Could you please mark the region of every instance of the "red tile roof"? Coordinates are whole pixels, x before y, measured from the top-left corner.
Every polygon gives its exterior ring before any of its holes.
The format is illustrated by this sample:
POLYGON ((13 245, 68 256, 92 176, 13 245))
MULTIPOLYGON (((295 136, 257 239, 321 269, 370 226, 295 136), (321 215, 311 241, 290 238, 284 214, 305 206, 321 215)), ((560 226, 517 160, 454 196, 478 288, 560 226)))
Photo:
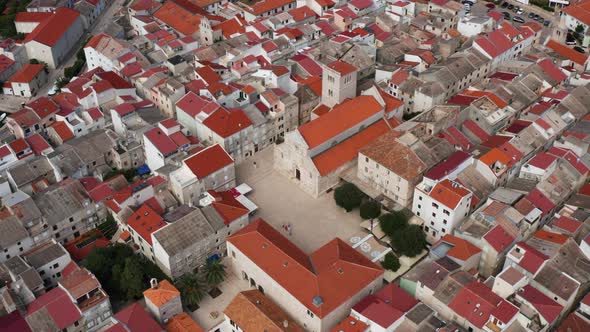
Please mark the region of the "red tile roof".
POLYGON ((213 173, 218 171, 227 166, 232 164, 233 160, 225 150, 218 144, 216 144, 200 151, 184 161, 187 166, 199 180, 213 173))
POLYGON ((333 70, 338 72, 341 76, 347 75, 357 70, 358 69, 354 66, 346 62, 339 60, 337 60, 327 65, 327 67, 333 70))
POLYGON ((554 156, 545 152, 540 152, 528 162, 529 165, 545 170, 554 163, 557 159, 558 158, 554 156))
POLYGON ((446 254, 447 256, 455 258, 462 261, 465 261, 474 256, 481 253, 481 249, 472 244, 466 240, 459 238, 449 234, 447 234, 433 245, 432 244, 432 249, 433 248, 440 243, 444 242, 452 245, 453 246, 446 254))
POLYGON ((564 13, 573 17, 587 25, 590 25, 590 1, 577 1, 562 9, 563 13, 564 13))
POLYGON ((130 227, 146 241, 151 247, 152 241, 151 234, 166 225, 166 222, 151 208, 147 204, 143 204, 136 212, 131 215, 127 221, 128 226, 130 227))
POLYGON ((178 1, 166 1, 159 9, 154 12, 153 16, 171 27, 175 30, 184 35, 192 35, 199 31, 201 20, 204 16, 202 12, 196 13, 192 12, 186 8, 175 2, 184 3, 184 2, 178 1))
POLYGON ((144 134, 147 139, 153 144, 164 157, 168 156, 174 153, 179 149, 176 143, 158 127, 157 127, 150 130, 144 134))
POLYGON ((80 13, 72 9, 65 7, 60 7, 55 12, 55 13, 38 25, 31 33, 27 35, 24 41, 26 43, 33 41, 52 47, 60 40, 80 16, 80 13))
POLYGON ((348 316, 329 331, 332 332, 366 332, 368 327, 369 326, 365 323, 351 316, 348 316))
POLYGON ((53 129, 60 138, 61 138, 62 142, 64 142, 71 139, 75 137, 74 134, 67 125, 64 121, 57 121, 51 125, 50 128, 54 128, 53 129))
POLYGON ((559 83, 560 82, 564 81, 568 76, 558 67, 549 59, 547 58, 538 62, 538 65, 542 68, 544 72, 552 78, 559 83))
POLYGON ((299 133, 301 134, 308 145, 310 150, 326 142, 332 138, 353 127, 382 111, 382 107, 373 96, 358 96, 358 97, 348 100, 334 107, 333 110, 323 116, 312 121, 298 128, 299 133))
POLYGON ((39 23, 47 19, 52 16, 52 13, 48 12, 18 12, 16 13, 15 22, 19 23, 24 22, 31 22, 29 23, 35 22, 39 23))
POLYGON ((9 81, 15 83, 30 83, 38 74, 44 70, 44 65, 40 64, 26 64, 10 78, 9 81))
POLYGON ((528 302, 548 323, 548 324, 552 324, 557 318, 564 308, 555 301, 547 296, 537 289, 530 285, 525 285, 517 294, 517 296, 522 298, 528 302))
POLYGON ((42 136, 37 133, 33 135, 26 138, 26 140, 29 145, 35 154, 39 155, 40 154, 51 147, 45 140, 42 136))
POLYGON ((535 188, 529 194, 524 197, 536 207, 540 209, 543 213, 543 215, 545 215, 555 208, 555 204, 552 203, 539 189, 535 188))
POLYGON ((435 185, 429 194, 430 197, 438 202, 451 209, 454 210, 463 198, 467 197, 471 192, 460 184, 456 182, 451 182, 448 178, 435 185))
POLYGON ((297 54, 290 59, 298 63, 305 71, 311 75, 318 76, 322 75, 323 71, 321 67, 317 62, 306 55, 302 54, 297 54))
POLYGON ((159 325, 146 311, 139 302, 136 302, 114 315, 117 320, 127 327, 125 330, 133 331, 150 332, 161 332, 163 329, 159 325))
POLYGON ((57 287, 42 295, 29 304, 27 308, 27 316, 31 315, 44 308, 46 309, 48 314, 60 330, 64 329, 74 324, 78 320, 82 318, 82 315, 80 311, 70 298, 66 291, 59 287, 57 287))
POLYGON ((225 224, 227 225, 241 217, 251 212, 239 202, 234 195, 233 191, 229 191, 217 192, 212 190, 207 192, 215 198, 215 201, 211 203, 213 207, 223 219, 225 224))
POLYGON ((450 157, 439 163, 427 172, 423 177, 434 180, 439 180, 446 176, 450 173, 457 169, 463 162, 471 157, 471 155, 465 152, 461 151, 457 151, 450 156, 450 157))
POLYGON ((554 232, 549 231, 545 229, 539 229, 533 236, 537 239, 545 241, 554 243, 559 245, 563 245, 569 238, 569 236, 560 233, 554 232))
MULTIPOLYGON (((312 158, 314 164, 318 170, 321 176, 325 176, 336 170, 348 162, 356 159, 359 151, 370 143, 390 130, 388 125, 384 120, 380 120, 356 134, 312 158)), ((390 121, 394 122, 397 120, 393 119, 390 121)), ((330 112, 323 116, 327 116, 330 112)))
POLYGON ((482 141, 486 141, 490 137, 488 133, 484 130, 472 120, 466 120, 463 124, 463 128, 468 130, 472 133, 479 139, 482 141))
POLYGON ((572 49, 565 45, 553 40, 549 40, 545 46, 551 49, 555 52, 561 56, 566 58, 580 65, 584 65, 588 60, 588 56, 572 49))
POLYGON ((582 226, 582 222, 579 221, 575 219, 564 216, 561 216, 555 220, 552 224, 552 226, 568 232, 571 234, 576 234, 576 233, 580 228, 582 226))
MULTIPOLYGON (((263 0, 255 3, 245 10, 256 16, 258 16, 276 9, 280 11, 279 9, 292 3, 295 4, 295 1, 291 0, 263 0)), ((294 4, 293 8, 297 7, 294 4)))
POLYGON ((533 247, 523 242, 520 242, 515 245, 525 250, 525 253, 521 259, 518 263, 520 266, 530 273, 534 275, 540 269, 544 262, 550 258, 548 256, 540 252, 533 247))
POLYGON ((95 76, 96 76, 102 80, 108 81, 114 89, 134 89, 133 85, 114 72, 113 71, 109 71, 107 72, 103 72, 95 74, 95 76))
POLYGON ((473 281, 460 290, 459 292, 448 305, 452 310, 475 326, 481 329, 488 321, 491 315, 497 318, 505 324, 506 324, 519 312, 518 308, 506 301, 496 294, 486 285, 478 281, 473 281))
POLYGON ((491 230, 486 233, 483 237, 498 253, 500 253, 507 249, 513 242, 515 239, 515 237, 508 233, 504 228, 499 225, 495 225, 491 230))
POLYGON ((260 218, 231 236, 227 240, 301 303, 317 316, 321 318, 325 317, 356 294, 370 283, 382 277, 384 271, 377 265, 338 238, 331 241, 308 256, 278 231, 260 218))
POLYGON ((203 125, 207 127, 223 138, 227 138, 251 126, 253 124, 243 110, 239 109, 228 109, 219 108, 203 121, 203 125))

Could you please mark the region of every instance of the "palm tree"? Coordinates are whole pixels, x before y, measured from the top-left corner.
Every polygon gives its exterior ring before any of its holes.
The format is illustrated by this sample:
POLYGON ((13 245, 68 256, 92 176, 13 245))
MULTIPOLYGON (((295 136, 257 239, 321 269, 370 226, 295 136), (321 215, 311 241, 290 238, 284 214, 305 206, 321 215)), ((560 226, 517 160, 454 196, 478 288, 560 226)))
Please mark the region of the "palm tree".
POLYGON ((181 277, 178 282, 177 285, 181 291, 182 297, 187 307, 196 307, 200 301, 204 298, 206 289, 204 284, 197 274, 189 273, 181 277))
POLYGON ((205 275, 206 280, 208 284, 213 286, 217 285, 222 282, 223 282, 226 276, 225 266, 221 262, 218 258, 217 260, 212 260, 207 262, 204 269, 205 275))

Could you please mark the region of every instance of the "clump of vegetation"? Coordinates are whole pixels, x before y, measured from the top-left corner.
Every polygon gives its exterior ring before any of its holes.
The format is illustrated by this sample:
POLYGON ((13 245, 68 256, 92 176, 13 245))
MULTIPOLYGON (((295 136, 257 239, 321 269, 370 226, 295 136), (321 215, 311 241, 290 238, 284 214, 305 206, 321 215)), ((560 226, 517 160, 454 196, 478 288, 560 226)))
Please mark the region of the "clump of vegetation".
POLYGON ((334 190, 334 198, 337 205, 343 208, 348 212, 360 206, 364 197, 365 197, 364 193, 353 184, 351 183, 345 183, 339 187, 334 190))

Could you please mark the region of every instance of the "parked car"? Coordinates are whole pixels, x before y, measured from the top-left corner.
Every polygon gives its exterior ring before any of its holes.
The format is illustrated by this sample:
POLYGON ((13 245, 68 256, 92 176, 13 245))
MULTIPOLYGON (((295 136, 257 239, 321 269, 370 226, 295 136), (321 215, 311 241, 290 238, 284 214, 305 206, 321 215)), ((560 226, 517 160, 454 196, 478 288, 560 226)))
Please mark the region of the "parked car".
POLYGON ((489 9, 495 9, 496 7, 496 5, 492 3, 487 3, 485 6, 489 9))
POLYGON ((537 21, 541 18, 540 17, 538 14, 534 14, 534 18, 532 18, 536 21, 537 21))
POLYGON ((510 5, 506 2, 505 2, 504 3, 503 2, 501 6, 502 8, 506 8, 510 5))
POLYGON ((542 24, 547 27, 551 24, 551 21, 550 20, 547 20, 542 24))
POLYGON ((586 53, 584 49, 583 48, 579 46, 577 46, 573 47, 574 50, 580 53, 586 53))
POLYGON ((540 17, 541 18, 537 21, 542 24, 543 22, 544 24, 544 18, 540 17))
POLYGON ((504 15, 504 19, 509 20, 511 19, 511 16, 509 12, 504 11, 502 14, 504 15))
POLYGON ((509 4, 507 8, 509 9, 507 10, 513 10, 514 9, 514 5, 510 4, 509 4))
POLYGON ((577 43, 575 39, 566 39, 566 45, 576 45, 577 43))
POLYGON ((513 21, 519 23, 525 23, 525 20, 523 18, 516 16, 512 18, 513 21))
POLYGON ((519 8, 516 13, 516 14, 521 15, 523 15, 525 13, 523 9, 521 8, 519 8))
POLYGON ((533 12, 529 12, 528 17, 530 19, 534 19, 535 15, 533 12))

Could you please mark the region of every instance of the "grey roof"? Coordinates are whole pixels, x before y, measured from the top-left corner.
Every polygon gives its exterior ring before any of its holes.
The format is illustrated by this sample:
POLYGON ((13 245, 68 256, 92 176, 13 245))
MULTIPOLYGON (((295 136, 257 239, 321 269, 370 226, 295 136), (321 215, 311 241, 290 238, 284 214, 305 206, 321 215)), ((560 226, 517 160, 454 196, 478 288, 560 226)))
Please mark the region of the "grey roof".
POLYGON ((429 307, 423 303, 420 303, 414 307, 406 314, 406 318, 413 322, 417 325, 434 313, 434 311, 429 307))
POLYGON ((466 285, 476 279, 473 276, 466 272, 461 270, 449 275, 439 284, 434 293, 434 297, 444 303, 448 305, 464 287, 466 285))
POLYGON ((51 173, 52 179, 48 179, 51 181, 53 178, 53 169, 47 158, 40 156, 33 157, 35 158, 28 159, 26 163, 22 163, 14 167, 10 168, 7 172, 9 173, 18 188, 24 185, 32 182, 42 177, 46 176, 46 174, 51 173))
POLYGON ((58 331, 60 330, 51 316, 46 307, 44 307, 29 315, 25 318, 29 325, 33 331, 58 331))
POLYGON ((71 180, 73 181, 62 182, 58 185, 54 185, 39 193, 33 199, 50 227, 70 217, 79 211, 84 209, 84 203, 88 198, 82 185, 77 181, 71 180))
POLYGON ((30 266, 25 262, 21 256, 14 256, 4 262, 3 264, 7 271, 13 275, 17 276, 21 274, 30 268, 30 266))
POLYGON ((10 217, 0 220, 0 249, 8 248, 9 247, 30 236, 17 217, 11 215, 10 217))
POLYGON ((195 209, 176 221, 153 233, 154 238, 157 240, 169 256, 173 256, 194 245, 194 244, 206 239, 210 236, 215 233, 216 229, 210 224, 205 215, 200 209, 195 209))
POLYGON ((23 255, 24 259, 32 266, 36 268, 39 268, 48 263, 60 257, 65 256, 69 256, 68 252, 59 244, 52 241, 48 241, 34 248, 23 255))

